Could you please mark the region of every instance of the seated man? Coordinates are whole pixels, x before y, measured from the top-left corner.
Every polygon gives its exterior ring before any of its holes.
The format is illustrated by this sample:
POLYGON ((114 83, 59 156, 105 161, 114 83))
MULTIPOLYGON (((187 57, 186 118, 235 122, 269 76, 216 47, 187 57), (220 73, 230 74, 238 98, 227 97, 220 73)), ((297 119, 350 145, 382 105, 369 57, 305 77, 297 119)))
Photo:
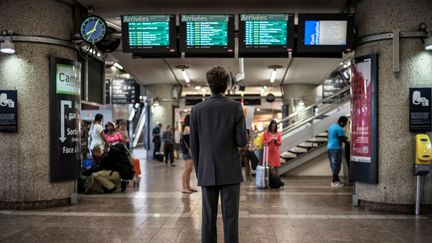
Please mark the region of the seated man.
POLYGON ((114 162, 104 153, 104 149, 100 146, 97 146, 93 151, 95 157, 100 158, 100 165, 97 172, 94 172, 92 175, 96 181, 97 181, 104 187, 105 191, 106 192, 110 193, 116 191, 120 186, 121 181, 120 176, 120 174, 116 171, 114 171, 114 162))

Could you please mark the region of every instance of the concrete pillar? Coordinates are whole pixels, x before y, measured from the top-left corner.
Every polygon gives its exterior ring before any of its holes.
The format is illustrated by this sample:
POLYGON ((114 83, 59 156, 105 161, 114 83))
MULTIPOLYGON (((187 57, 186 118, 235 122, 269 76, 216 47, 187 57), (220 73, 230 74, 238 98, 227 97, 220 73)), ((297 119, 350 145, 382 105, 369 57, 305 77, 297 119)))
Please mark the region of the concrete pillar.
MULTIPOLYGON (((49 117, 49 56, 53 56, 77 60, 76 52, 72 49, 51 45, 19 42, 15 43, 16 55, 8 55, 0 53, 0 89, 16 89, 18 93, 18 133, 0 133, 0 208, 26 208, 45 207, 68 204, 70 196, 74 191, 74 181, 51 183, 49 175, 50 166, 49 153, 49 136, 50 132, 49 117)), ((0 30, 8 29, 18 35, 25 35, 29 36, 36 35, 70 40, 73 29, 73 7, 61 1, 45 0, 36 1, 28 0, 7 0, 0 2, 0 30)))
MULTIPOLYGON (((432 87, 432 53, 425 51, 421 39, 400 39, 400 72, 395 74, 392 70, 392 57, 393 53, 391 40, 378 41, 360 46, 355 50, 356 57, 378 52, 378 87, 379 92, 378 123, 378 162, 378 185, 356 183, 355 192, 359 197, 361 205, 367 208, 385 211, 397 211, 412 212, 415 199, 415 179, 411 172, 415 157, 415 145, 414 134, 409 133, 409 87, 432 87)), ((403 31, 416 31, 421 22, 427 23, 428 27, 432 28, 432 2, 428 0, 409 1, 399 0, 362 0, 355 7, 359 36, 388 32, 392 32, 394 28, 403 31)), ((432 186, 430 177, 426 179, 423 204, 432 204, 431 190, 432 186)))
MULTIPOLYGON (((173 126, 173 107, 179 106, 179 101, 172 98, 172 90, 175 85, 149 85, 145 87, 145 95, 149 100, 157 98, 159 105, 152 105, 150 109, 150 133, 155 126, 158 122, 163 124, 162 131, 166 130, 167 125, 173 126)), ((151 143, 151 151, 153 151, 153 143, 151 143)), ((150 134, 150 142, 152 138, 150 134)))

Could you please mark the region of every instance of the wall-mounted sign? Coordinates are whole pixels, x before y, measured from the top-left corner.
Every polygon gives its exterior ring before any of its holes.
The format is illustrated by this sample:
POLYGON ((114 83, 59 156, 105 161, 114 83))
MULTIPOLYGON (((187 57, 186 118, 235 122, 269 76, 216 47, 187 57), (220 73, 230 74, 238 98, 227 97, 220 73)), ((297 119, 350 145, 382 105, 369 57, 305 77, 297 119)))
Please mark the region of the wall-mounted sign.
POLYGON ((410 132, 416 133, 431 132, 432 130, 432 120, 431 116, 432 108, 431 100, 432 96, 432 88, 410 88, 410 132))
POLYGON ((351 116, 352 120, 351 131, 351 164, 350 169, 353 180, 363 182, 376 184, 378 181, 377 175, 378 147, 378 124, 377 113, 378 101, 377 96, 378 92, 377 87, 377 55, 370 55, 357 58, 351 68, 352 75, 351 88, 351 116))
POLYGON ((51 57, 50 60, 50 152, 50 175, 51 181, 61 181, 77 179, 79 177, 81 156, 79 124, 81 105, 80 106, 81 70, 81 64, 72 60, 51 57))
MULTIPOLYGON (((140 90, 140 86, 138 85, 134 79, 115 79, 111 81, 111 103, 114 104, 132 104, 137 103, 141 100, 139 100, 140 90)), ((108 97, 109 99, 109 95, 108 93, 108 97)))
POLYGON ((17 91, 15 90, 0 90, 0 132, 5 132, 16 133, 17 131, 17 91))

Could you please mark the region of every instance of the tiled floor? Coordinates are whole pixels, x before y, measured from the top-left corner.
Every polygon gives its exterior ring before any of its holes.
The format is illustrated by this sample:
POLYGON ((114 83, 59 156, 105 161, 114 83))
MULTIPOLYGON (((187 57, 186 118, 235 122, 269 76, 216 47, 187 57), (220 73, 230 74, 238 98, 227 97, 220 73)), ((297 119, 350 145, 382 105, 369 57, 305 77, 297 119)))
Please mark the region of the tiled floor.
MULTIPOLYGON (((178 162, 177 168, 167 167, 162 162, 146 161, 142 158, 142 176, 140 189, 129 188, 126 193, 95 195, 80 195, 79 204, 68 207, 26 211, 0 211, 0 242, 180 242, 199 242, 201 221, 200 214, 201 205, 200 193, 186 195, 180 194, 181 184, 182 162, 178 162)), ((256 190, 253 182, 243 183, 241 191, 240 220, 240 242, 247 242, 415 242, 432 242, 432 219, 427 216, 394 215, 366 212, 351 206, 351 186, 340 189, 331 189, 327 178, 284 178, 286 185, 282 190, 256 190)), ((219 216, 218 229, 218 241, 223 243, 222 221, 219 216)), ((142 157, 143 153, 136 153, 142 157)), ((196 184, 195 179, 192 184, 196 184)))

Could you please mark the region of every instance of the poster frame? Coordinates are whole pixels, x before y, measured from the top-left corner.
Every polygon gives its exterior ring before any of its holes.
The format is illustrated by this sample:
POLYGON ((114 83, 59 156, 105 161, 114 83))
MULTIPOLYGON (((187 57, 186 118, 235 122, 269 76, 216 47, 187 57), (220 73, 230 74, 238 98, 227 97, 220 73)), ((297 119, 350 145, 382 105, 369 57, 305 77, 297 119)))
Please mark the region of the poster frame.
MULTIPOLYGON (((378 125, 378 83, 378 54, 372 54, 358 57, 354 59, 354 65, 360 63, 365 62, 370 60, 371 70, 371 93, 370 110, 371 108, 370 116, 371 140, 371 159, 370 163, 361 162, 357 162, 350 159, 350 172, 351 176, 354 181, 366 183, 371 184, 378 184, 378 156, 379 148, 378 140, 379 142, 378 125)), ((351 118, 354 119, 354 116, 352 116, 353 98, 353 90, 352 86, 351 87, 351 118)), ((352 151, 354 146, 350 146, 351 152, 351 156, 353 155, 352 151)), ((351 127, 351 135, 353 130, 353 127, 351 127)), ((352 79, 351 86, 354 82, 352 79)))

